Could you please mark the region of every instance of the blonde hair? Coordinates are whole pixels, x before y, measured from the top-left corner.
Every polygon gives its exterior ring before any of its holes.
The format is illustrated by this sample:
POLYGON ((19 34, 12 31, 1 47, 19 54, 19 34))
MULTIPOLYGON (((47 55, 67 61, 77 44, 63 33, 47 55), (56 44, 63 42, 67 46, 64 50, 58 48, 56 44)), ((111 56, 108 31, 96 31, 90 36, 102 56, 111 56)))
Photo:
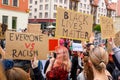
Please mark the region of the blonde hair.
POLYGON ((71 68, 71 62, 69 58, 69 56, 68 49, 66 47, 62 46, 57 46, 55 50, 56 52, 56 59, 54 65, 54 67, 59 66, 63 67, 65 71, 66 70, 69 72, 71 68))
POLYGON ((5 72, 7 80, 31 80, 29 74, 20 68, 14 67, 13 68, 6 71, 5 72))
POLYGON ((93 48, 90 52, 90 59, 92 63, 96 70, 98 70, 100 73, 101 71, 106 69, 106 65, 108 62, 108 53, 105 51, 106 50, 101 47, 95 47, 97 48, 93 48))

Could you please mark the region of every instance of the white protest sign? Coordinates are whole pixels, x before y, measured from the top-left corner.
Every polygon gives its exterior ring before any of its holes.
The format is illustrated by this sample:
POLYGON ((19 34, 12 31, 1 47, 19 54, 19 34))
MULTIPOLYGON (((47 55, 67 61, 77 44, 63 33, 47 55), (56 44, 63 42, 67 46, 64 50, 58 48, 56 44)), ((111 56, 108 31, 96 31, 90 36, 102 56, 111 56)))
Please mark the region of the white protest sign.
POLYGON ((74 51, 83 51, 83 49, 82 44, 78 43, 72 43, 73 52, 74 51))

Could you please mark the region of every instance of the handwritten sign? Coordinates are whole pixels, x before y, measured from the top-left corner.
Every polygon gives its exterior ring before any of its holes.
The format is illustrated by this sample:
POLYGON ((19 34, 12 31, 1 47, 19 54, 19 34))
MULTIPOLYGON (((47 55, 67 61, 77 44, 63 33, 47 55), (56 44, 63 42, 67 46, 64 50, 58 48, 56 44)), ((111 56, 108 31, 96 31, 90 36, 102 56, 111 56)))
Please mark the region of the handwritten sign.
POLYGON ((101 31, 101 35, 102 39, 107 39, 108 38, 115 37, 114 27, 113 26, 113 22, 112 18, 108 18, 108 17, 101 16, 100 19, 101 31))
POLYGON ((38 59, 42 59, 42 60, 46 59, 46 58, 48 51, 48 42, 47 38, 48 39, 46 35, 40 34, 27 33, 19 32, 15 32, 7 31, 6 34, 6 51, 7 55, 6 53, 6 58, 13 59, 24 59, 28 60, 31 59, 36 55, 38 59))
POLYGON ((116 46, 120 46, 120 31, 117 33, 116 34, 114 40, 116 46))
POLYGON ((27 32, 32 33, 37 33, 38 34, 43 32, 40 30, 41 25, 39 24, 28 24, 27 31, 27 32))
POLYGON ((4 25, 0 23, 0 39, 5 39, 5 33, 7 29, 7 25, 4 24, 4 25))
POLYGON ((57 21, 56 26, 56 30, 55 35, 56 37, 67 38, 79 40, 88 40, 88 37, 92 31, 93 17, 92 15, 83 14, 79 12, 75 12, 70 10, 66 10, 62 8, 58 8, 57 11, 57 16, 56 23, 57 21))
POLYGON ((83 51, 83 49, 82 44, 78 43, 72 43, 73 52, 74 51, 83 51))

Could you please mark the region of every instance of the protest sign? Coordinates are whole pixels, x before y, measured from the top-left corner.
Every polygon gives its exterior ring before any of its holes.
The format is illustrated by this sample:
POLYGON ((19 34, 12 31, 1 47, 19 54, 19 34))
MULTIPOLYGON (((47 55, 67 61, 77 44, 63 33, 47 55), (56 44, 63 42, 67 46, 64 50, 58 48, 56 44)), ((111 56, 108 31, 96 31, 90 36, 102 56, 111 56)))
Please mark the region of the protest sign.
POLYGON ((101 16, 100 19, 101 31, 101 35, 102 39, 107 39, 108 38, 115 37, 114 27, 113 26, 113 22, 112 18, 108 18, 108 17, 101 16))
POLYGON ((48 51, 48 36, 41 34, 27 33, 21 32, 17 32, 7 31, 6 34, 6 54, 5 58, 12 59, 22 59, 27 60, 34 59, 32 58, 36 55, 38 59, 42 59, 42 60, 46 59, 48 51))
POLYGON ((72 47, 73 51, 83 51, 83 49, 82 44, 78 43, 72 43, 72 47))
POLYGON ((4 25, 0 23, 0 39, 5 39, 5 33, 7 29, 7 25, 4 24, 4 25))
POLYGON ((56 29, 55 36, 57 37, 64 38, 68 38, 78 40, 88 40, 88 35, 89 37, 92 32, 93 18, 93 16, 91 15, 85 14, 78 12, 73 11, 71 10, 67 10, 62 8, 58 8, 57 11, 56 27, 56 29))
POLYGON ((40 31, 41 25, 39 24, 28 24, 27 31, 27 32, 32 33, 38 33, 36 34, 42 33, 41 29, 40 31))
POLYGON ((58 46, 58 39, 49 39, 49 51, 54 51, 56 46, 58 46))
POLYGON ((115 38, 114 39, 115 45, 119 47, 120 45, 120 30, 119 32, 115 34, 115 38))
MULTIPOLYGON (((120 31, 115 34, 114 42, 117 47, 120 47, 120 31)), ((112 50, 112 48, 110 44, 109 43, 107 44, 108 52, 111 52, 112 50)))

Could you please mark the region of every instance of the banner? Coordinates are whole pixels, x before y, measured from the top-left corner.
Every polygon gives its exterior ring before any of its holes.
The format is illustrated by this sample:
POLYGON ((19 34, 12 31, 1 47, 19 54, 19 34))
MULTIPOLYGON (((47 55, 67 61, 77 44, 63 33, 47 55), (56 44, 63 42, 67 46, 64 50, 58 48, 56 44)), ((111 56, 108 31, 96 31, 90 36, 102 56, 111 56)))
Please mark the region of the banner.
POLYGON ((108 17, 101 16, 100 19, 101 31, 101 35, 102 39, 107 39, 108 38, 115 37, 114 27, 113 26, 113 22, 112 18, 108 18, 108 17))
POLYGON ((41 34, 28 33, 20 32, 15 32, 7 31, 6 34, 6 57, 4 58, 13 59, 21 59, 28 60, 33 59, 33 58, 36 54, 37 58, 42 60, 46 59, 48 52, 49 54, 48 47, 48 36, 41 34))
POLYGON ((85 14, 78 12, 77 12, 70 10, 66 10, 62 8, 58 8, 57 11, 56 25, 56 29, 55 36, 58 37, 63 38, 67 38, 79 40, 88 40, 88 38, 92 32, 93 18, 93 16, 91 15, 85 14))
POLYGON ((72 47, 73 51, 83 51, 83 49, 82 44, 78 43, 72 43, 72 47))

